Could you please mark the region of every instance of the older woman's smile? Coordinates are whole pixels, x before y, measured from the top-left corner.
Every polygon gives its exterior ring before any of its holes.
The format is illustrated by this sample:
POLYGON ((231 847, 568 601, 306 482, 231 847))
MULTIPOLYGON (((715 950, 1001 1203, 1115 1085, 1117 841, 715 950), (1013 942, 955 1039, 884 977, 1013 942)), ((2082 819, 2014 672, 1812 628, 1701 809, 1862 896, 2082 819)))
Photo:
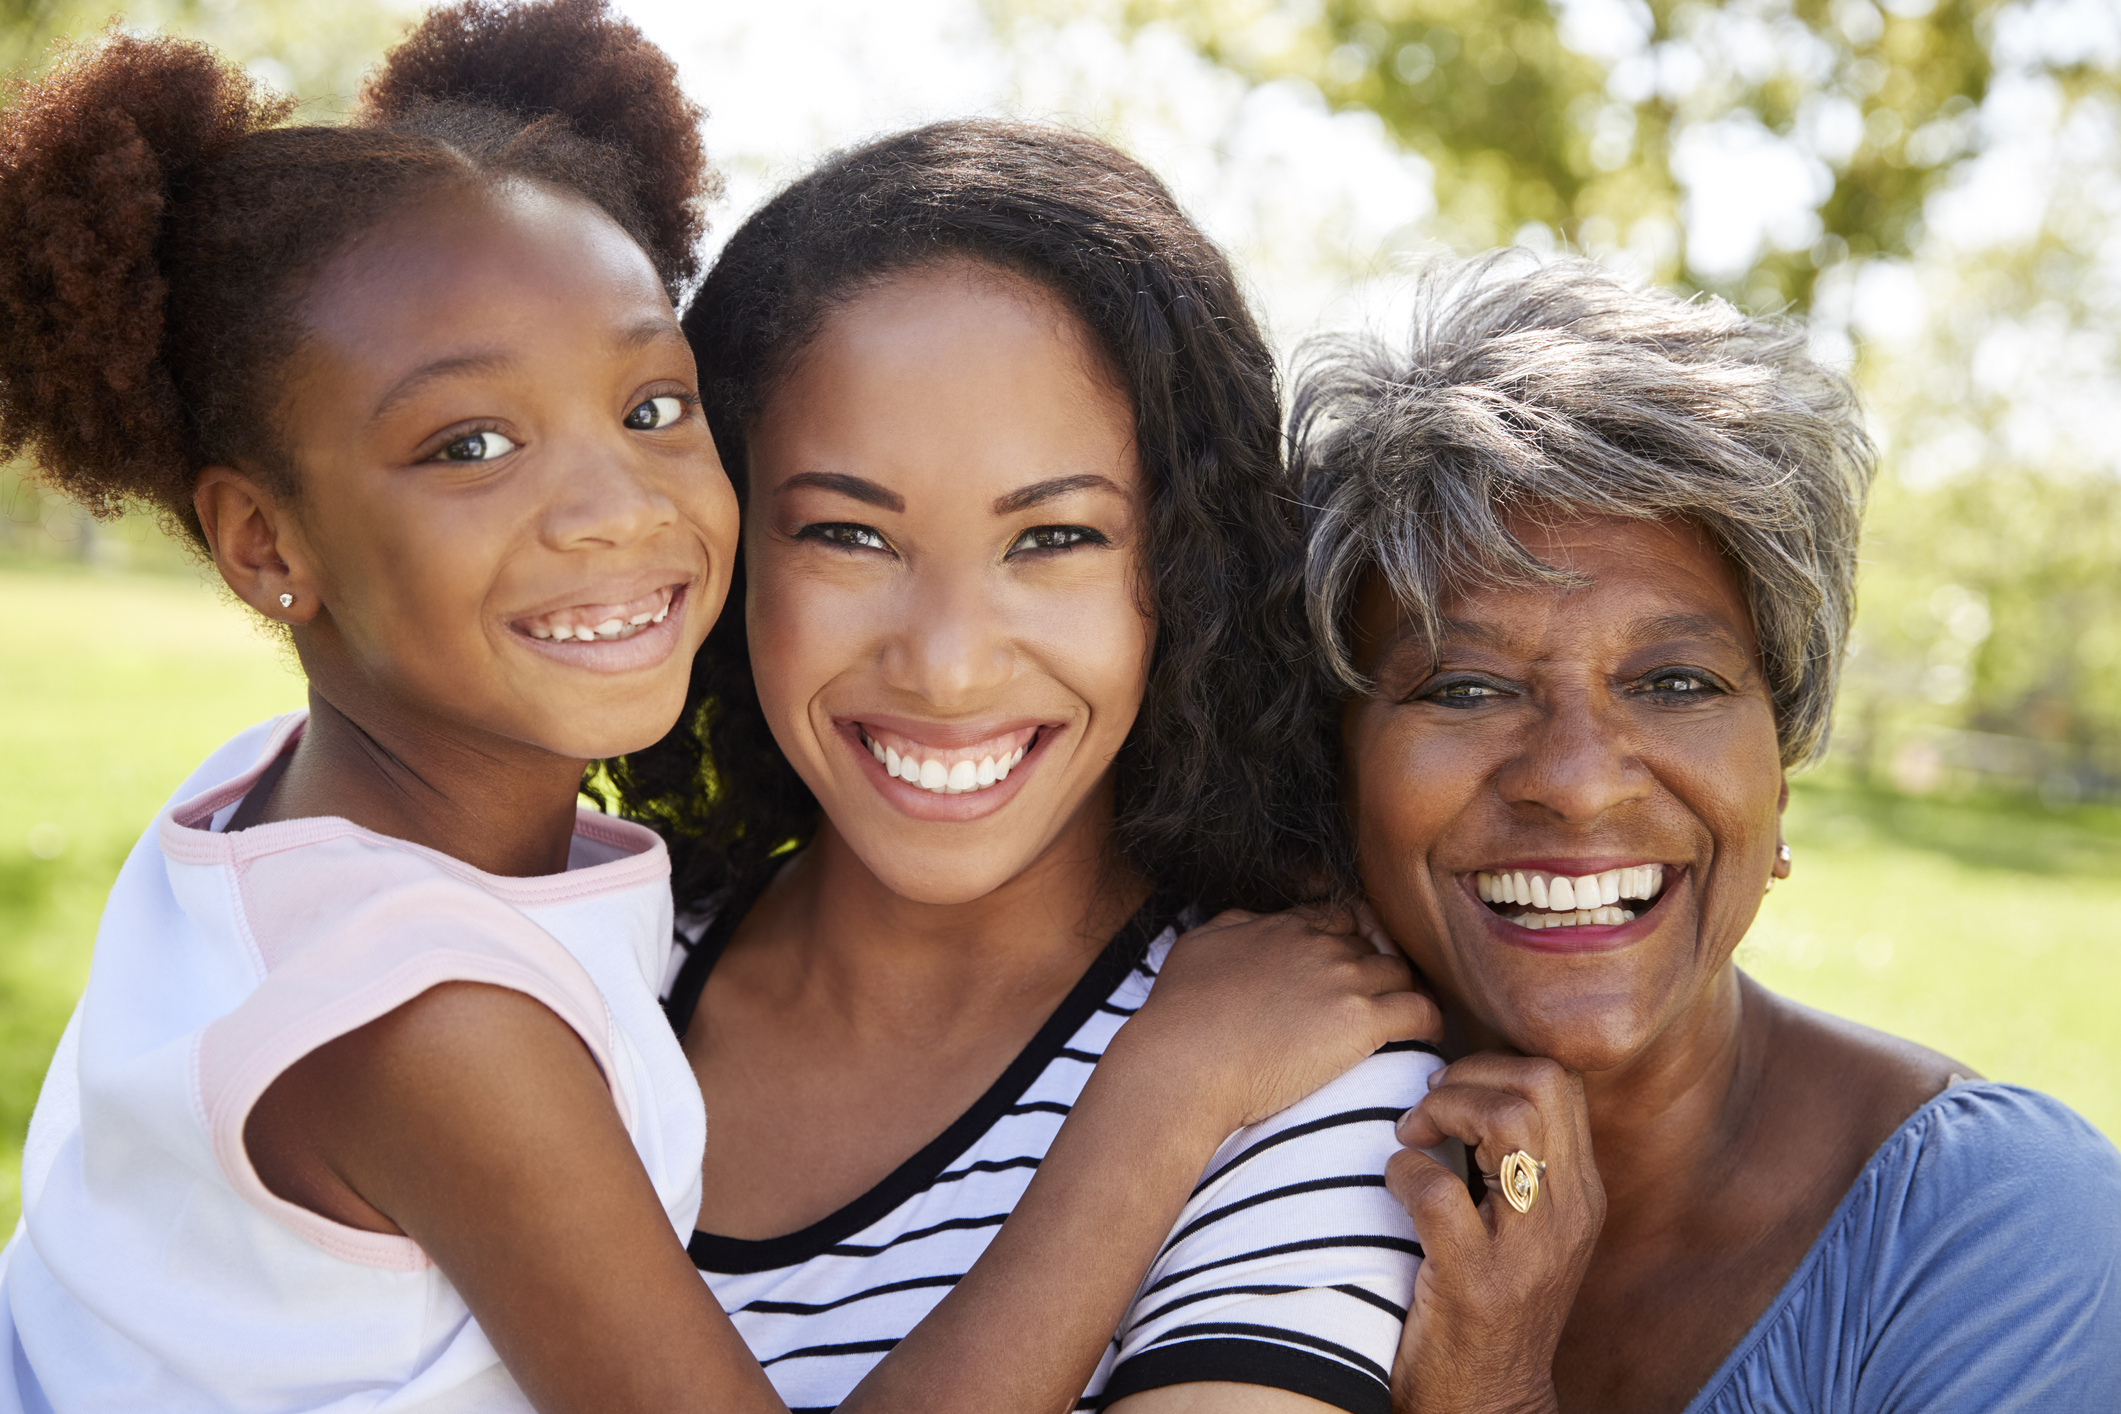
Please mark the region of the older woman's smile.
POLYGON ((1615 951, 1649 938, 1665 921, 1666 911, 1659 908, 1685 878, 1684 871, 1655 862, 1610 863, 1604 860, 1542 860, 1517 862, 1460 874, 1461 893, 1473 895, 1482 910, 1469 932, 1481 932, 1505 944, 1538 952, 1572 954, 1615 951))

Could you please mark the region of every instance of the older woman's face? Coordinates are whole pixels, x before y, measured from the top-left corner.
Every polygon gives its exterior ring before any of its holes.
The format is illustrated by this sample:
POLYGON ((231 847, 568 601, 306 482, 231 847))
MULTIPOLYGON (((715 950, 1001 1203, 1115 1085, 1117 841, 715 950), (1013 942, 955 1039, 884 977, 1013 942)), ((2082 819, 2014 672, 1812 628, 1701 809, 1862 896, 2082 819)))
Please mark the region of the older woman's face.
POLYGON ((1348 706, 1343 722, 1348 794, 1363 881, 1382 920, 1464 1023, 1474 1045, 1504 1044, 1590 1072, 1621 1065, 1709 998, 1757 909, 1775 861, 1785 789, 1773 716, 1750 615, 1732 568, 1696 527, 1584 517, 1547 525, 1519 517, 1510 527, 1541 561, 1589 576, 1588 588, 1480 590, 1446 600, 1443 638, 1434 652, 1379 581, 1368 585, 1357 608, 1357 658, 1378 689, 1348 706))

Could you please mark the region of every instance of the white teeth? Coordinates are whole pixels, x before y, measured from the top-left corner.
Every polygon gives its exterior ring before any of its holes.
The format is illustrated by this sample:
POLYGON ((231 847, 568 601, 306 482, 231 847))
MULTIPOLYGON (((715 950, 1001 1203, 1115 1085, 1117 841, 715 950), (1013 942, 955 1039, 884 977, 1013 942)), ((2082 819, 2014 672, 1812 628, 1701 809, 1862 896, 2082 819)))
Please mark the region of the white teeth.
POLYGON ((900 778, 914 784, 919 784, 921 775, 921 763, 911 756, 901 757, 899 771, 900 778))
POLYGON ((1510 920, 1530 928, 1592 924, 1616 925, 1637 918, 1637 912, 1617 906, 1624 900, 1650 900, 1663 889, 1664 865, 1631 866, 1573 878, 1521 871, 1474 874, 1477 897, 1486 903, 1528 905, 1539 912, 1522 913, 1510 920))
POLYGON ((975 789, 978 783, 978 769, 975 763, 967 760, 960 760, 951 767, 947 779, 949 789, 954 793, 962 793, 975 789))
POLYGON ((916 782, 923 788, 931 791, 940 792, 946 787, 948 779, 948 770, 941 762, 933 760, 921 762, 916 782))
POLYGON ((551 630, 538 627, 531 630, 533 636, 540 639, 550 639, 554 636, 551 630))
POLYGON ((617 636, 622 629, 626 626, 623 620, 616 618, 610 618, 597 625, 594 631, 598 637, 609 639, 617 636))
POLYGON ((977 783, 980 787, 992 786, 998 778, 996 765, 992 757, 982 758, 978 765, 976 773, 977 783))
POLYGON ((651 617, 650 622, 658 624, 662 622, 668 616, 669 610, 669 606, 667 603, 662 609, 658 611, 651 617))
POLYGON ((1534 907, 1545 909, 1549 907, 1549 892, 1545 876, 1536 873, 1529 876, 1530 890, 1530 901, 1534 907))
POLYGON ((887 774, 896 778, 900 773, 901 759, 896 751, 887 747, 882 749, 882 758, 887 769, 887 774))
POLYGON ((1556 877, 1547 884, 1548 902, 1546 906, 1557 911, 1573 910, 1576 906, 1577 900, 1575 881, 1566 877, 1556 877))
POLYGON ((655 616, 651 613, 645 612, 631 617, 628 621, 631 625, 638 627, 649 623, 655 616))

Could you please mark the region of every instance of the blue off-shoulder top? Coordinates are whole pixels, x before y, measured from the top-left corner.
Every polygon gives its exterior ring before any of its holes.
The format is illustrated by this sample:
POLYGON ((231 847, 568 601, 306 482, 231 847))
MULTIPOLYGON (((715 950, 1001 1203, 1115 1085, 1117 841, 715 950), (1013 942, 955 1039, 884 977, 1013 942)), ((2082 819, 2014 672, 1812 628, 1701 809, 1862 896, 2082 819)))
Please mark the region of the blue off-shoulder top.
POLYGON ((1873 1156, 1783 1290, 1689 1405, 1685 1414, 1988 1414, 2004 1411, 2121 1411, 2121 1151, 2077 1114, 2045 1095, 2011 1085, 1962 1081, 1923 1105, 1873 1156))

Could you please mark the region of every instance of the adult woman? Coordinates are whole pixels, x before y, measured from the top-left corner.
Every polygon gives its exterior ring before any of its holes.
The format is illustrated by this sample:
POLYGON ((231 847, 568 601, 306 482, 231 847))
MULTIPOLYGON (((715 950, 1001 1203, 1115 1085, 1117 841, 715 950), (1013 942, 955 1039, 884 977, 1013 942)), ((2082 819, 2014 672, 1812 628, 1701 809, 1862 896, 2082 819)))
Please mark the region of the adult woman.
POLYGON ((1872 461, 1847 385, 1805 358, 1802 332, 1624 285, 1594 266, 1498 258, 1432 274, 1422 283, 1410 349, 1341 343, 1310 368, 1296 399, 1310 529, 1308 606, 1346 700, 1339 733, 1360 884, 1444 1005, 1451 1063, 1400 1127, 1410 1145, 1462 1138, 1497 1191, 1475 1207, 1464 1179, 1409 1149, 1391 1167, 1427 1248, 1394 1386, 1402 1410, 1980 1410, 2110 1406, 2121 1385, 2121 1157, 2078 1117, 2044 1096, 1978 1080, 1941 1055, 1802 1008, 1765 991, 1731 964, 1765 890, 1792 867, 1779 833, 1788 771, 1821 751, 1853 600, 1854 547, 1872 461))
MULTIPOLYGON (((965 1271, 1022 1191, 1117 1025, 1142 1002, 1188 904, 1280 906, 1316 880, 1318 842, 1280 829, 1278 817, 1331 791, 1300 680, 1267 670, 1304 652, 1258 589, 1292 560, 1272 362, 1225 263, 1149 173, 1102 143, 1056 130, 977 122, 937 125, 844 155, 781 194, 735 235, 688 316, 717 442, 745 500, 745 614, 728 613, 698 658, 693 729, 620 767, 628 807, 672 834, 678 903, 704 928, 668 999, 707 1101, 712 1129, 694 1258, 792 1407, 832 1405, 965 1271)), ((1419 1249, 1381 1179, 1396 1115, 1434 1057, 1404 1050, 1372 1057, 1285 1115, 1232 1141, 1195 1194, 1101 1366, 1075 1376, 1094 1399, 1128 1409, 1334 1407, 1378 1410, 1419 1249)))

